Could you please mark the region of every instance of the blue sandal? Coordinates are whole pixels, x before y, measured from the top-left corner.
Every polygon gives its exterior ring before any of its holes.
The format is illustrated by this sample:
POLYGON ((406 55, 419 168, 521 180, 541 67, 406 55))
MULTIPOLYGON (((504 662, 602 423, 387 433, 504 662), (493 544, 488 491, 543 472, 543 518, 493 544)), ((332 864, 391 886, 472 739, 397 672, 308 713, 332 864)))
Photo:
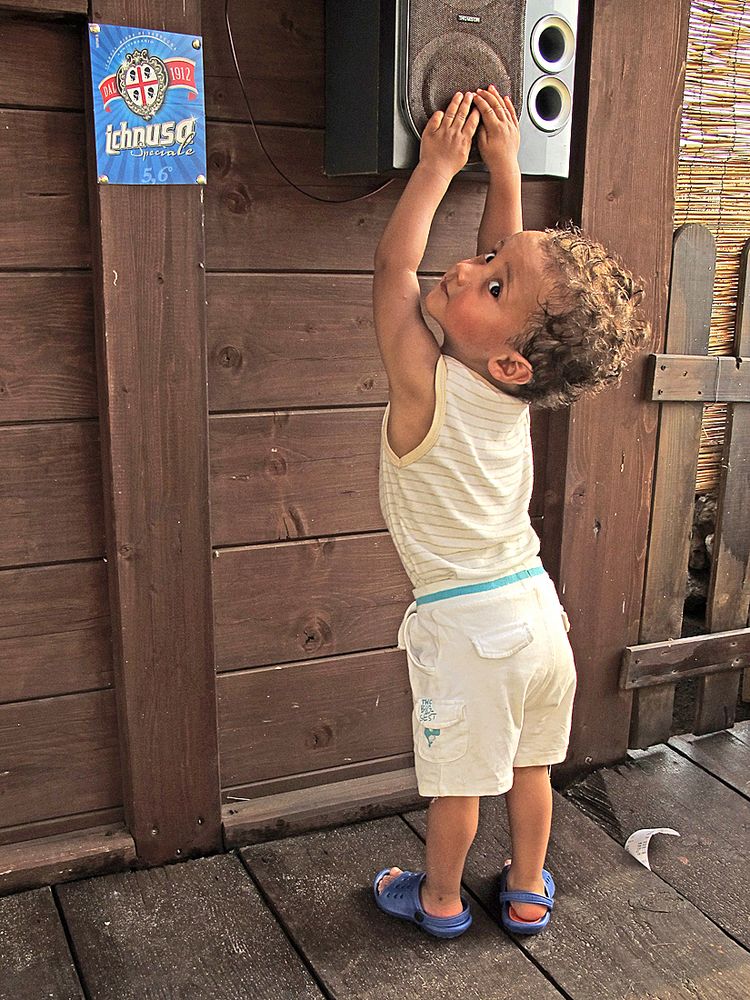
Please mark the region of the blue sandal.
POLYGON ((472 922, 472 918, 468 903, 464 899, 464 909, 460 914, 448 917, 440 917, 427 914, 421 905, 420 888, 426 873, 404 871, 390 882, 382 891, 378 893, 378 886, 383 877, 391 872, 389 867, 377 874, 372 885, 377 906, 387 914, 414 923, 427 933, 440 938, 452 938, 458 936, 468 929, 472 922))
POLYGON ((500 886, 499 899, 501 910, 501 924, 506 930, 515 934, 534 935, 546 928, 550 921, 551 911, 554 905, 555 883, 549 871, 543 869, 542 875, 547 895, 543 896, 532 892, 517 890, 510 891, 506 890, 507 874, 511 864, 507 864, 503 867, 500 877, 500 886), (535 921, 519 921, 512 918, 510 912, 512 902, 523 902, 544 905, 548 908, 544 916, 535 921))

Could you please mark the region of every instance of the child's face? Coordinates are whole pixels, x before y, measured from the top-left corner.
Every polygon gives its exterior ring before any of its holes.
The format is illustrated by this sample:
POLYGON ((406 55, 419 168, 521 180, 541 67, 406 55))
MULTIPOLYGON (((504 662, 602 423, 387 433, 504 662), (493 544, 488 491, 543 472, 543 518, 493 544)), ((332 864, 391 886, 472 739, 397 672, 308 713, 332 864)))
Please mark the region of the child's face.
POLYGON ((523 330, 530 315, 544 299, 548 281, 545 277, 542 242, 546 235, 536 231, 525 231, 513 235, 497 244, 494 251, 457 263, 448 270, 440 283, 429 292, 424 301, 426 310, 440 325, 445 335, 444 350, 473 367, 480 366, 486 368, 487 362, 503 354, 515 353, 510 345, 523 330))

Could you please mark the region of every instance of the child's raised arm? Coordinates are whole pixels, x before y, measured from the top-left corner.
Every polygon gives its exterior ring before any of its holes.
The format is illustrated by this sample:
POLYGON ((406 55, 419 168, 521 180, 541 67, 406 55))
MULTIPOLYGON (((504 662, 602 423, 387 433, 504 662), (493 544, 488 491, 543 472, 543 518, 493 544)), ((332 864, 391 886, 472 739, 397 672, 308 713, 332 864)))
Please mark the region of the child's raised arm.
POLYGON ((429 120, 422 136, 420 158, 385 229, 376 251, 373 290, 374 315, 377 339, 390 384, 392 402, 394 394, 430 393, 439 350, 432 334, 422 318, 417 270, 424 254, 433 217, 454 175, 460 171, 467 161, 472 138, 479 123, 479 111, 470 111, 473 94, 456 93, 445 112, 438 111, 429 120))
POLYGON ((477 252, 482 253, 493 249, 499 241, 523 229, 521 202, 521 176, 517 158, 520 144, 520 134, 517 116, 509 97, 502 97, 493 85, 487 90, 479 89, 475 97, 476 108, 481 112, 482 120, 477 139, 479 151, 490 175, 484 211, 478 234, 477 252))

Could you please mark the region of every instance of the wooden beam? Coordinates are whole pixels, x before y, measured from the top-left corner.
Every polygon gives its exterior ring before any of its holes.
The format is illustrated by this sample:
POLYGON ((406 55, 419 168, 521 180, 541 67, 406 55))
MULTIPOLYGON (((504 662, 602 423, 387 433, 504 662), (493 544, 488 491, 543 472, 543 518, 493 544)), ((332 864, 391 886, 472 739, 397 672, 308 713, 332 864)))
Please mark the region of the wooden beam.
MULTIPOLYGON (((636 359, 626 372, 620 388, 578 401, 571 410, 565 472, 559 591, 573 625, 571 634, 580 678, 568 755, 563 770, 567 775, 623 757, 627 749, 632 695, 618 686, 622 649, 638 638, 650 505, 651 474, 655 449, 657 409, 642 399, 644 359, 636 359)), ((646 279, 645 313, 654 329, 654 349, 661 349, 667 301, 667 282, 673 230, 673 203, 690 0, 672 0, 656 5, 597 0, 593 25, 581 227, 620 254, 632 270, 646 279), (647 93, 646 103, 633 98, 647 93)), ((590 16, 592 4, 582 3, 582 14, 590 16)))
MULTIPOLYGON (((750 604, 750 521, 747 516, 750 505, 750 407, 740 402, 729 406, 721 468, 714 547, 707 606, 707 619, 710 630, 743 627, 747 624, 750 604)), ((699 685, 694 733, 699 735, 730 727, 734 724, 740 676, 735 674, 704 678, 699 685)), ((750 281, 748 276, 750 240, 745 243, 741 257, 735 329, 734 349, 739 356, 750 352, 750 281)), ((750 674, 748 674, 748 693, 750 697, 750 674)))
POLYGON ((750 402, 750 357, 718 356, 697 357, 688 355, 664 354, 651 354, 649 358, 647 397, 657 402, 674 401, 686 401, 704 404, 718 402, 750 402))
MULTIPOLYGON (((202 190, 198 185, 97 185, 90 72, 87 43, 85 76, 90 200, 93 229, 97 356, 110 600, 125 817, 141 863, 157 864, 221 848, 209 510, 203 211, 202 190)), ((201 33, 201 8, 198 0, 158 0, 148 5, 106 0, 95 11, 102 23, 144 26, 184 33, 201 33)))
MULTIPOLYGON (((646 569, 639 639, 643 642, 678 638, 681 634, 691 528, 694 515, 695 487, 702 421, 702 408, 682 402, 666 402, 659 407, 659 426, 650 527, 646 557, 646 569)), ((667 349, 686 355, 704 355, 708 349, 716 254, 713 236, 705 226, 690 224, 680 227, 674 235, 666 334, 667 349)), ((634 691, 628 746, 642 748, 667 740, 671 733, 675 689, 667 688, 634 691)))
POLYGON ((743 629, 688 637, 679 639, 629 646, 623 651, 621 682, 623 688, 641 688, 673 683, 685 676, 732 670, 736 671, 750 665, 750 629, 743 629))

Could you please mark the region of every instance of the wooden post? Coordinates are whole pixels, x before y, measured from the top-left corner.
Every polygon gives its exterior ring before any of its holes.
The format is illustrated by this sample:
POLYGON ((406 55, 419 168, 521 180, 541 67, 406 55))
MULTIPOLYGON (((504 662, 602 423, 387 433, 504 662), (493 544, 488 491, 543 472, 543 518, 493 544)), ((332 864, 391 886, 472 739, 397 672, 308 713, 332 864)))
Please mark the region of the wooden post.
MULTIPOLYGON (((742 628, 747 624, 750 599, 750 524, 748 520, 748 505, 750 501, 750 404, 746 402, 729 403, 717 510, 718 512, 707 611, 708 626, 712 632, 732 628, 742 628)), ((698 701, 694 733, 698 735, 734 726, 740 674, 721 674, 702 678, 698 688, 698 701)), ((744 246, 741 257, 734 344, 735 354, 739 359, 750 352, 750 281, 747 274, 750 261, 750 240, 744 246)), ((746 673, 746 696, 750 699, 750 673, 746 673)))
MULTIPOLYGON (((155 864, 221 848, 209 517, 208 422, 206 372, 203 194, 200 185, 97 185, 89 59, 85 68, 90 197, 93 239, 98 379, 109 578, 125 816, 140 862, 155 864)), ((197 0, 140 4, 106 0, 94 10, 97 22, 199 34, 201 8, 197 0)))
MULTIPOLYGON (((621 388, 575 403, 569 417, 559 581, 561 598, 572 620, 571 640, 576 654, 579 681, 569 753, 562 770, 567 776, 623 757, 627 749, 632 695, 618 686, 622 649, 638 639, 658 407, 643 400, 644 357, 626 371, 621 388)), ((645 308, 659 345, 663 338, 673 221, 674 191, 690 0, 670 0, 656 5, 597 0, 592 34, 589 97, 581 219, 582 228, 622 255, 629 266, 646 280, 645 308)))
MULTIPOLYGON (((691 402, 672 401, 660 403, 659 440, 655 469, 652 507, 639 643, 653 643, 663 639, 679 639, 681 635, 691 531, 695 507, 695 487, 703 412, 703 406, 691 402)), ((674 236, 666 342, 666 349, 672 354, 705 356, 708 350, 716 253, 713 235, 702 225, 688 224, 679 228, 674 236)), ((642 748, 670 739, 675 687, 669 684, 634 690, 629 747, 642 748)))

